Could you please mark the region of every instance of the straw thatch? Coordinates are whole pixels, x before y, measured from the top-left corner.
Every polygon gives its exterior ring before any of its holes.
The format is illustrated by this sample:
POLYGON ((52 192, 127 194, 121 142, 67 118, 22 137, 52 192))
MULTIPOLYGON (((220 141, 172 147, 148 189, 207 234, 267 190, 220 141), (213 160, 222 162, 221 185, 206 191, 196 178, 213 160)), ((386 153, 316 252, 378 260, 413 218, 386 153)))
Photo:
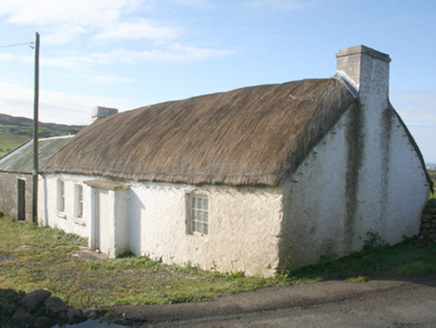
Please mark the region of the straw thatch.
POLYGON ((294 171, 308 154, 353 102, 354 98, 344 85, 335 79, 313 79, 274 85, 267 85, 245 88, 223 93, 202 96, 179 101, 163 103, 118 114, 97 121, 81 131, 51 159, 44 169, 45 173, 68 173, 94 175, 143 181, 154 181, 196 184, 265 185, 278 185, 280 181, 294 171))

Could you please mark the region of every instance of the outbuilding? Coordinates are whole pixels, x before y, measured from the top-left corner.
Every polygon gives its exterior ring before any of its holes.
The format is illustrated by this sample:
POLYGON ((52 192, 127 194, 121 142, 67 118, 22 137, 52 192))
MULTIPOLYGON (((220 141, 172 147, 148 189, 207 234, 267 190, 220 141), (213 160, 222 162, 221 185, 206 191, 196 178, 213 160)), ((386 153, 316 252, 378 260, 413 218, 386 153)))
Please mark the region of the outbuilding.
MULTIPOLYGON (((28 140, 27 142, 0 158, 0 211, 4 214, 22 221, 32 222, 33 208, 33 172, 34 165, 33 140, 28 140)), ((73 136, 64 136, 39 139, 39 164, 38 168, 41 169, 56 151, 73 136)))

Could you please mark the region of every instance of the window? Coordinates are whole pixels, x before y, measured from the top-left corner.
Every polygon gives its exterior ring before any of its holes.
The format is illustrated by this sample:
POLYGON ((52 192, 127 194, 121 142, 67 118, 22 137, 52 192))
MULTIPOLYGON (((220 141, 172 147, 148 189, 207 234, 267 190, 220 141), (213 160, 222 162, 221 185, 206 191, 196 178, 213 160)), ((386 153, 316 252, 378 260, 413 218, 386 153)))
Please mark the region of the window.
POLYGON ((190 207, 189 212, 189 230, 191 234, 195 232, 207 235, 209 231, 208 224, 208 218, 209 204, 207 196, 199 195, 194 195, 190 194, 189 197, 189 203, 190 207))
POLYGON ((83 186, 78 184, 76 184, 75 187, 75 217, 82 218, 83 216, 83 186))
POLYGON ((57 185, 57 210, 61 212, 64 212, 65 208, 65 192, 64 181, 60 180, 58 180, 57 185))

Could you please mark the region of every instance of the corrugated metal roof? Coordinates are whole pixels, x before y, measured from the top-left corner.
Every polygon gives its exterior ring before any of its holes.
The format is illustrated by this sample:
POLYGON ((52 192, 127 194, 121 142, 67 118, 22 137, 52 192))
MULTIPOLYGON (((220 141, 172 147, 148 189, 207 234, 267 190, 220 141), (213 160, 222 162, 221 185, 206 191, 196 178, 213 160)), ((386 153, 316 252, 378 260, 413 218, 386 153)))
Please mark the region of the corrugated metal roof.
MULTIPOLYGON (((30 140, 4 156, 5 157, 0 158, 0 171, 27 173, 31 173, 33 169, 33 140, 30 140)), ((66 136, 39 139, 39 169, 45 166, 47 162, 61 146, 73 137, 72 135, 66 136)))

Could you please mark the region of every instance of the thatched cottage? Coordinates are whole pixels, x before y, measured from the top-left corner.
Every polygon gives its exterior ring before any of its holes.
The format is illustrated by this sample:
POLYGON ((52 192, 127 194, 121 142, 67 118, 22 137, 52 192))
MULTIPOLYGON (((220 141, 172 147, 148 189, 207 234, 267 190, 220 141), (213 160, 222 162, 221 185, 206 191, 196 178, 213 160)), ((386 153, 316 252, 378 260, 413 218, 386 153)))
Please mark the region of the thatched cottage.
POLYGON ((40 222, 89 237, 90 246, 114 257, 127 251, 162 259, 164 263, 193 264, 205 269, 215 268, 220 271, 244 271, 248 274, 272 276, 276 269, 286 264, 294 269, 315 262, 328 251, 344 255, 362 248, 368 232, 375 232, 388 243, 399 243, 403 236, 418 233, 421 213, 431 187, 421 153, 406 127, 388 100, 389 56, 364 46, 357 46, 340 51, 337 55, 337 72, 333 78, 305 80, 273 85, 263 85, 153 105, 99 119, 81 131, 55 154, 43 169, 40 186, 40 222))

